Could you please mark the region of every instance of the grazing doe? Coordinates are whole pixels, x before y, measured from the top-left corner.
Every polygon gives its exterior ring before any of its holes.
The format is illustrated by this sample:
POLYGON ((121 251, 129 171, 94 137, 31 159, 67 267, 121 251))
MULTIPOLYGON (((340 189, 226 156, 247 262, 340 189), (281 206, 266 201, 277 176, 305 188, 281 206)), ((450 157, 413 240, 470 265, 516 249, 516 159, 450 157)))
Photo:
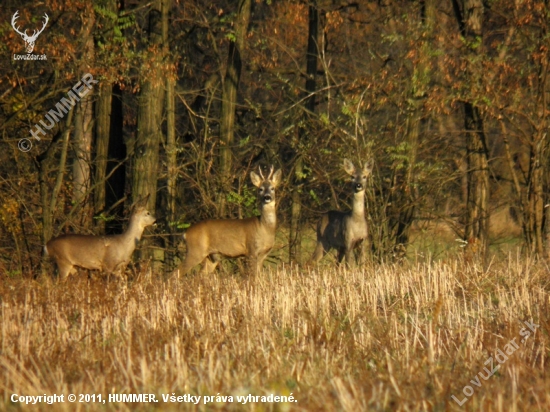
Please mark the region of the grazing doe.
POLYGON ((101 236, 74 234, 63 235, 49 241, 45 247, 46 254, 52 256, 56 262, 60 277, 63 281, 68 275, 76 272, 76 267, 88 269, 97 269, 109 273, 123 273, 146 227, 154 224, 156 219, 144 207, 138 206, 131 216, 129 226, 124 233, 117 235, 101 236))
POLYGON ((174 274, 186 274, 197 265, 203 264, 202 270, 205 275, 214 271, 222 256, 233 258, 244 256, 248 259, 249 268, 252 273, 257 273, 261 270, 264 260, 274 245, 276 228, 276 212, 275 189, 281 181, 281 169, 273 173, 273 165, 268 176, 266 178, 259 167, 259 175, 254 172, 249 173, 253 184, 257 187, 261 213, 260 216, 243 219, 228 219, 204 220, 189 227, 183 236, 187 246, 187 254, 185 259, 174 272, 174 274))
POLYGON ((356 169, 350 160, 344 159, 344 169, 348 174, 352 176, 353 200, 352 210, 347 212, 335 211, 330 211, 324 214, 318 223, 317 228, 317 246, 310 260, 310 264, 315 264, 328 252, 334 247, 338 252, 338 263, 341 263, 344 256, 349 267, 354 266, 353 252, 355 248, 361 246, 362 242, 368 237, 367 224, 365 217, 365 199, 364 201, 366 182, 368 177, 371 173, 373 166, 372 158, 365 163, 363 169, 356 169))

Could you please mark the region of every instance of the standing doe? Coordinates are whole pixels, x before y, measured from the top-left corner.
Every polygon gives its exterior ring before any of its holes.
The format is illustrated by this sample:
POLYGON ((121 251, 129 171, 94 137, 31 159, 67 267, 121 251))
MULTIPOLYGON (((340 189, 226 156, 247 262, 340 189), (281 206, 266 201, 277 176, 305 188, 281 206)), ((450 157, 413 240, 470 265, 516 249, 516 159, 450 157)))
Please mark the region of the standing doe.
POLYGON ((213 272, 222 256, 232 258, 244 256, 248 259, 250 271, 256 274, 262 268, 263 262, 274 245, 276 228, 276 213, 275 190, 281 180, 281 169, 273 173, 273 165, 266 179, 259 167, 259 175, 254 172, 249 173, 253 184, 257 187, 261 213, 260 216, 243 219, 229 219, 205 220, 191 226, 183 236, 187 246, 187 254, 185 259, 174 272, 174 274, 186 274, 197 265, 203 264, 202 271, 206 274, 213 272))
POLYGON ((49 241, 45 247, 46 254, 52 256, 56 262, 59 272, 59 276, 63 280, 70 274, 76 273, 76 266, 88 269, 96 269, 110 273, 123 273, 146 227, 154 224, 156 219, 144 207, 138 206, 131 215, 129 226, 124 233, 117 235, 101 236, 74 234, 63 235, 49 241))
POLYGON ((311 263, 316 263, 328 252, 333 248, 337 249, 338 253, 338 262, 340 263, 345 255, 347 265, 351 267, 354 266, 353 251, 356 247, 360 247, 368 235, 367 224, 365 217, 365 199, 364 201, 366 183, 368 176, 372 173, 373 163, 372 158, 365 163, 363 169, 357 170, 350 160, 344 159, 344 169, 348 174, 352 176, 353 198, 353 203, 352 210, 348 212, 334 211, 330 211, 324 214, 318 223, 317 228, 317 246, 310 260, 311 263))

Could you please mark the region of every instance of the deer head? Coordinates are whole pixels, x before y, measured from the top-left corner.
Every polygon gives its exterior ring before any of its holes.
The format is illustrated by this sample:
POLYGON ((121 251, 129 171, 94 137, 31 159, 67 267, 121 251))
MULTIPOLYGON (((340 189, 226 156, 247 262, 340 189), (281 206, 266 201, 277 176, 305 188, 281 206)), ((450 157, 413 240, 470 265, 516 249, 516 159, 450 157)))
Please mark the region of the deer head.
POLYGON ((21 36, 25 43, 26 52, 29 54, 33 52, 36 40, 45 28, 49 20, 48 16, 45 12, 44 16, 45 22, 40 30, 34 30, 32 35, 30 36, 27 35, 27 29, 22 33, 16 25, 16 21, 19 16, 17 10, 12 18, 11 24, 15 31, 21 36))

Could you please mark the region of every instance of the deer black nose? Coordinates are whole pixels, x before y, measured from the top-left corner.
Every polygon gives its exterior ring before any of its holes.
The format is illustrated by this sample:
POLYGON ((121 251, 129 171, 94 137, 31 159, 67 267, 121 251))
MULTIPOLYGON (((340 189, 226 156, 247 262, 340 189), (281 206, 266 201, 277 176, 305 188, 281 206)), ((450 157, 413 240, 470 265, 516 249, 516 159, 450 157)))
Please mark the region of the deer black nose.
POLYGON ((363 189, 363 185, 361 183, 357 183, 355 186, 355 190, 358 191, 362 191, 363 189))
POLYGON ((267 203, 271 202, 272 200, 272 196, 270 195, 265 195, 264 198, 264 202, 267 203))

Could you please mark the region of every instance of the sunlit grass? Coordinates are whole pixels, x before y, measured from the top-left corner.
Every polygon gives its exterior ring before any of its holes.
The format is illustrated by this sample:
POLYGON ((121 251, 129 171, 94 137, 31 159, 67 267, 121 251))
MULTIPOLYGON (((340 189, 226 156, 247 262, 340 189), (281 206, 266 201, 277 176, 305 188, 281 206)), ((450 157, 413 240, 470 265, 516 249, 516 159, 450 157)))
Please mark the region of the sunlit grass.
MULTIPOLYGON (((548 366, 549 297, 548 292, 549 270, 545 265, 510 257, 485 269, 453 259, 447 262, 373 266, 350 271, 324 267, 317 270, 279 267, 250 278, 224 273, 208 276, 197 275, 165 281, 159 276, 143 273, 133 282, 110 282, 81 273, 60 284, 43 277, 38 280, 4 277, 1 282, 0 388, 3 408, 19 410, 19 405, 10 403, 11 393, 30 395, 82 393, 144 393, 185 395, 294 395, 298 403, 261 404, 214 403, 198 406, 174 403, 85 405, 57 404, 55 410, 155 409, 356 411, 361 410, 550 410, 548 366), (477 387, 470 383, 496 349, 520 336, 521 322, 528 320, 540 325, 494 375, 477 387), (472 385, 475 391, 461 408, 450 397, 464 398, 463 386, 472 385)), ((32 410, 53 410, 51 405, 41 404, 32 410)))

